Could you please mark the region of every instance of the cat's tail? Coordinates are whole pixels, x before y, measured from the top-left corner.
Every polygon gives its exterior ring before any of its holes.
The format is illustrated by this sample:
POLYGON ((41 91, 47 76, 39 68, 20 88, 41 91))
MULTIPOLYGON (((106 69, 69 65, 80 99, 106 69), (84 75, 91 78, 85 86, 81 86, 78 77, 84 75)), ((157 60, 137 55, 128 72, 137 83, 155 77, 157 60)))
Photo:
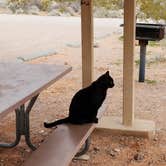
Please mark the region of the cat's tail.
POLYGON ((51 128, 56 126, 60 124, 69 123, 70 121, 69 122, 69 117, 66 118, 62 119, 49 123, 45 122, 44 123, 44 127, 47 128, 51 128))

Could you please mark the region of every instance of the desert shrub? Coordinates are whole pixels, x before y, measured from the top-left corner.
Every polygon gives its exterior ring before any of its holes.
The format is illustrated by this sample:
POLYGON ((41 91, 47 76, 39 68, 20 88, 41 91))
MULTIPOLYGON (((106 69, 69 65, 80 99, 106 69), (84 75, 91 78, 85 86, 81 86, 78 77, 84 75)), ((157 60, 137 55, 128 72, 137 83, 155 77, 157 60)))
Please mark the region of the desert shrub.
POLYGON ((41 0, 40 2, 40 6, 41 10, 46 11, 50 5, 52 1, 53 0, 41 0))
POLYGON ((8 3, 10 4, 11 3, 15 4, 15 7, 18 8, 23 8, 31 1, 29 0, 9 0, 8 3))
POLYGON ((115 9, 113 10, 118 9, 122 9, 123 7, 123 0, 94 0, 94 5, 98 7, 105 7, 107 9, 115 9))
POLYGON ((140 8, 140 12, 141 11, 145 14, 147 18, 151 18, 157 20, 161 19, 166 20, 166 0, 137 0, 137 4, 138 4, 140 8))

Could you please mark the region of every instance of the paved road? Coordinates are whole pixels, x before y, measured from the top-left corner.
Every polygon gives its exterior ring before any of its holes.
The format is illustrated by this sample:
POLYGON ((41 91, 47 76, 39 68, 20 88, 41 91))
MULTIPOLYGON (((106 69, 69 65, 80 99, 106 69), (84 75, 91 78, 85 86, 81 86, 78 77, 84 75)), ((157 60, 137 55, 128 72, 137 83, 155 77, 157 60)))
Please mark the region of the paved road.
MULTIPOLYGON (((15 15, 0 15, 0 61, 20 61, 21 58, 25 60, 41 56, 46 56, 58 52, 62 52, 64 47, 68 45, 79 46, 80 44, 80 38, 81 34, 80 27, 80 18, 72 17, 59 17, 43 16, 15 15)), ((110 35, 115 32, 123 30, 118 26, 122 23, 122 19, 95 19, 94 25, 95 31, 95 38, 99 39, 106 36, 110 35)))

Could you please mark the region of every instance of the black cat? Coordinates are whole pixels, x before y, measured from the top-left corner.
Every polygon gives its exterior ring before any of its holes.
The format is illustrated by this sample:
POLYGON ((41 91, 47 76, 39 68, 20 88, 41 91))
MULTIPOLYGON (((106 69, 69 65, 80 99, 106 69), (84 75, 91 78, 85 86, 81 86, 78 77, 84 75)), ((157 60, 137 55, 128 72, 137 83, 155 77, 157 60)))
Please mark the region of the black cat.
POLYGON ((74 96, 71 102, 69 110, 69 116, 66 118, 55 121, 51 123, 46 123, 45 121, 44 125, 46 128, 50 128, 60 124, 66 123, 77 124, 94 123, 98 123, 97 113, 99 108, 102 104, 104 100, 106 97, 107 90, 108 88, 112 88, 114 86, 114 82, 112 77, 109 75, 109 71, 106 72, 106 73, 102 75, 95 81, 89 86, 85 88, 78 91, 74 96))

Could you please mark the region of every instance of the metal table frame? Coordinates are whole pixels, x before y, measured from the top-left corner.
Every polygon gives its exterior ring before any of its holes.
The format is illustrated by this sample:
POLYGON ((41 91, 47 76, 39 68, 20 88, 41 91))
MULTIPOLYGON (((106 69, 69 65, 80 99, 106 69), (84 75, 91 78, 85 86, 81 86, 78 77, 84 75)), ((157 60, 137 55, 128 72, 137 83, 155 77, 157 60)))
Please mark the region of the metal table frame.
POLYGON ((29 118, 30 112, 32 109, 32 108, 36 101, 39 95, 39 94, 33 97, 32 98, 28 104, 26 108, 25 109, 25 104, 21 105, 19 108, 15 109, 16 119, 16 137, 14 142, 12 143, 0 143, 0 147, 6 148, 10 148, 14 147, 19 144, 21 137, 23 134, 25 137, 25 141, 28 146, 33 150, 37 149, 36 148, 31 142, 30 137, 29 118))
POLYGON ((14 147, 19 144, 22 135, 23 137, 24 135, 26 144, 33 150, 37 148, 31 143, 30 134, 30 118, 29 120, 30 113, 40 93, 73 69, 69 66, 44 64, 40 64, 36 65, 34 64, 0 63, 0 67, 1 81, 0 87, 2 91, 0 94, 2 98, 1 103, 0 118, 3 118, 6 114, 15 110, 16 119, 16 135, 15 140, 11 143, 0 142, 0 147, 6 148, 10 148, 14 147), (3 94, 7 93, 7 95, 3 94))

